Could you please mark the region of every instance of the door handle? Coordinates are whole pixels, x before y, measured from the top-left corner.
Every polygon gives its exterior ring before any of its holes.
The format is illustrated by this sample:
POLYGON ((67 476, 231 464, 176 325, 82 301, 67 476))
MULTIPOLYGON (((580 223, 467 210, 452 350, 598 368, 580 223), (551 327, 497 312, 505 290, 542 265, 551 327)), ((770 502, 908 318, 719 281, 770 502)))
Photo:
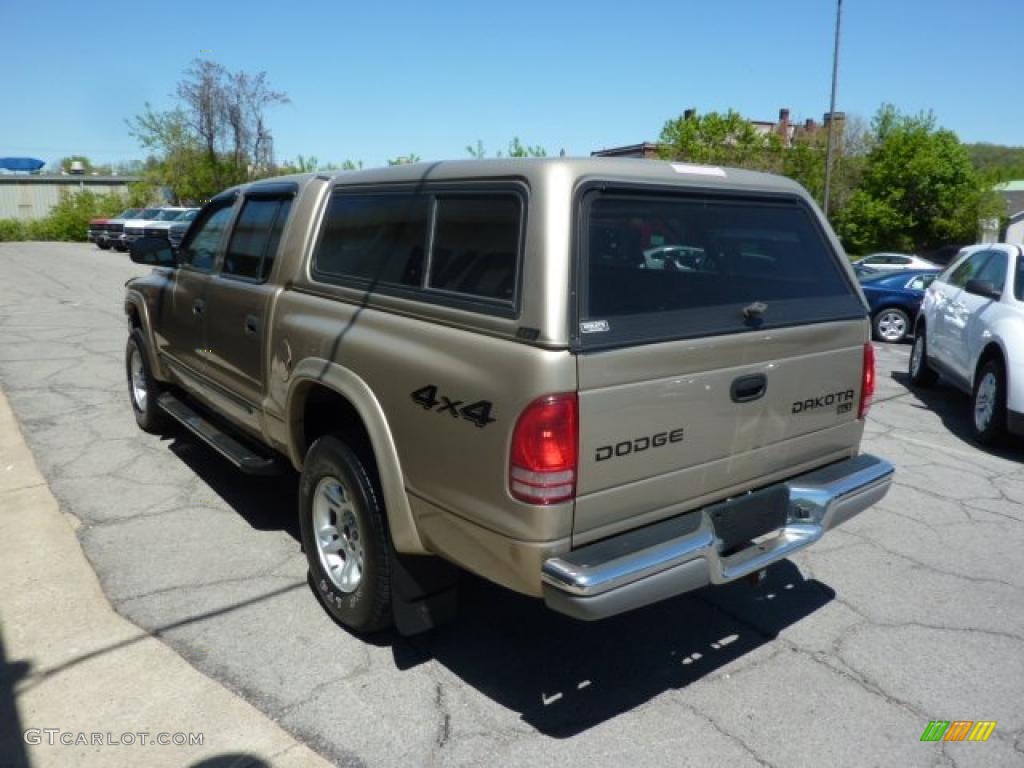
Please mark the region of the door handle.
POLYGON ((254 335, 258 332, 259 326, 259 319, 254 315, 246 315, 244 325, 246 335, 254 335))
POLYGON ((758 399, 765 394, 767 387, 767 380, 765 374, 754 374, 737 378, 732 382, 730 395, 733 401, 739 403, 750 402, 758 399))
POLYGON ((192 311, 194 315, 198 317, 202 315, 204 311, 205 307, 205 301, 201 299, 195 299, 192 306, 192 311))

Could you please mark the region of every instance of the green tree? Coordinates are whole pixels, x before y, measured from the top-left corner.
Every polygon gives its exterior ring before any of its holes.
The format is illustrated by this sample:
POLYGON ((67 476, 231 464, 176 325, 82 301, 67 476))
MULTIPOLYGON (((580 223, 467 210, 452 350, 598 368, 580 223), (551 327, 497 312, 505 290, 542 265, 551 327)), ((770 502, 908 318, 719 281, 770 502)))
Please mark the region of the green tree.
POLYGON ((155 153, 156 162, 146 169, 145 175, 150 182, 169 187, 177 201, 194 201, 207 199, 224 188, 274 173, 273 138, 267 123, 266 112, 272 106, 288 103, 288 95, 271 89, 265 73, 232 72, 212 60, 195 59, 176 88, 177 106, 171 110, 156 111, 147 102, 143 113, 128 121, 129 129, 143 147, 155 153))
POLYGON ((387 160, 388 165, 392 166, 417 163, 421 161, 421 157, 411 152, 409 155, 394 157, 387 160))
MULTIPOLYGON (((835 136, 835 147, 829 207, 830 216, 843 209, 858 186, 863 174, 867 154, 871 145, 866 126, 860 118, 852 117, 843 122, 842 133, 835 136)), ((824 128, 805 132, 798 132, 794 137, 790 146, 779 154, 780 159, 779 172, 803 185, 812 197, 820 203, 823 199, 828 135, 824 128)))
MULTIPOLYGON (((547 157, 547 152, 543 146, 537 145, 524 145, 518 137, 514 137, 508 144, 507 149, 507 157, 513 158, 530 157, 547 157)), ((487 156, 486 150, 482 141, 478 139, 474 145, 467 145, 465 149, 470 156, 477 159, 481 159, 487 156)), ((499 150, 495 156, 500 159, 505 155, 499 150)))
POLYGON ((871 148, 866 157, 860 183, 836 218, 837 229, 847 248, 854 252, 890 249, 904 251, 927 250, 951 242, 969 242, 975 238, 979 217, 991 214, 993 200, 971 162, 967 151, 953 132, 939 128, 932 114, 904 115, 891 105, 883 105, 874 118, 871 129, 871 148))
POLYGON ((733 110, 724 113, 712 112, 702 115, 681 116, 666 122, 662 129, 659 139, 662 159, 681 160, 696 163, 732 166, 756 170, 778 171, 781 162, 782 140, 776 133, 759 131, 752 123, 733 110))
POLYGON ((547 153, 544 147, 537 145, 523 145, 518 137, 514 137, 509 143, 508 148, 508 156, 512 158, 529 157, 546 157, 547 153))
POLYGON ((1024 147, 999 145, 984 143, 964 145, 976 169, 986 178, 995 183, 1011 180, 1024 179, 1024 147))

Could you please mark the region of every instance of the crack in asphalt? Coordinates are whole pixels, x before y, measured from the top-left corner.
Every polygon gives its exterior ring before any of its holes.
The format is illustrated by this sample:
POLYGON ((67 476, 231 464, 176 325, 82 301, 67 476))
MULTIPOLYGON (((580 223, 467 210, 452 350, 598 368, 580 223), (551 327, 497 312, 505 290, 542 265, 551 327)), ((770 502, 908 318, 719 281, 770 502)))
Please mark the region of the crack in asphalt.
POLYGON ((689 711, 695 716, 709 724, 714 730, 744 751, 761 766, 765 768, 775 768, 775 764, 773 764, 743 739, 720 724, 715 718, 693 706, 684 702, 676 701, 677 705, 689 711))
POLYGON ((182 590, 199 590, 210 587, 221 586, 240 583, 249 583, 259 580, 270 580, 290 582, 294 586, 299 586, 305 582, 294 582, 286 576, 281 576, 270 573, 258 572, 250 575, 200 582, 183 583, 159 588, 147 592, 110 598, 111 602, 115 607, 157 596, 173 592, 178 592, 182 590))

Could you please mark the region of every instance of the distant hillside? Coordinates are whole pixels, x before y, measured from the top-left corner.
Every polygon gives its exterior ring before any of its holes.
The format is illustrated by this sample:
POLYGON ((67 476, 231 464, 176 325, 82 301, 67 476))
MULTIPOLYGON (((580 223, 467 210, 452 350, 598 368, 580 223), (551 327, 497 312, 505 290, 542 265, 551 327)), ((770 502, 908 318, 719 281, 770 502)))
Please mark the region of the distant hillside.
POLYGON ((984 143, 964 145, 978 171, 994 180, 1001 181, 1016 179, 1024 179, 1024 147, 1016 146, 1008 146, 984 143))

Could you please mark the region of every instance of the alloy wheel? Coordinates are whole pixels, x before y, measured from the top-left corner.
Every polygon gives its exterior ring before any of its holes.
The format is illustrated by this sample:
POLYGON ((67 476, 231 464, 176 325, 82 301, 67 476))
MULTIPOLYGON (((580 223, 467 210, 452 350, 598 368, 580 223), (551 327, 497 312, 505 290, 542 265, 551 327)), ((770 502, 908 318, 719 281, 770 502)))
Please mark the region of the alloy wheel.
POLYGON ((974 423, 978 432, 984 432, 990 425, 995 411, 996 401, 998 394, 998 382, 995 374, 990 371, 985 374, 978 386, 974 404, 974 423))
POLYGON ((328 475, 320 480, 315 491, 313 503, 313 529, 321 566, 335 587, 346 594, 354 592, 361 582, 364 566, 364 551, 358 516, 351 491, 341 480, 328 475))

